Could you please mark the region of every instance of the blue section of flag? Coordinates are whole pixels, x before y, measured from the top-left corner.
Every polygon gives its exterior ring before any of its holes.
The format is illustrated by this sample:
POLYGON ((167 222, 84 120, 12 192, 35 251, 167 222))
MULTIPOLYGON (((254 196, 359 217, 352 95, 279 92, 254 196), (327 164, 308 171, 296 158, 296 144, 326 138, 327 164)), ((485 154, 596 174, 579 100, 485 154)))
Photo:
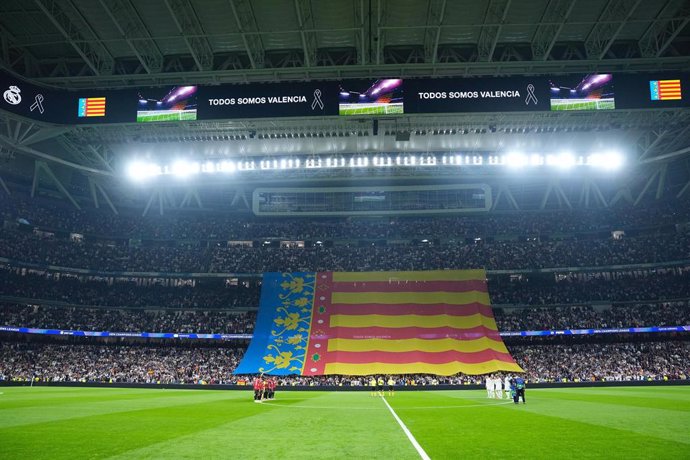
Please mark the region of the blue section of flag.
POLYGON ((650 86, 650 96, 651 100, 660 100, 659 89, 659 81, 651 81, 649 82, 650 86))
POLYGON ((86 117, 86 98, 79 98, 78 105, 78 117, 86 117))
POLYGON ((259 311, 252 340, 242 360, 233 374, 253 374, 262 373, 277 375, 302 374, 308 342, 314 294, 315 273, 295 272, 293 273, 265 273, 263 277, 259 311))

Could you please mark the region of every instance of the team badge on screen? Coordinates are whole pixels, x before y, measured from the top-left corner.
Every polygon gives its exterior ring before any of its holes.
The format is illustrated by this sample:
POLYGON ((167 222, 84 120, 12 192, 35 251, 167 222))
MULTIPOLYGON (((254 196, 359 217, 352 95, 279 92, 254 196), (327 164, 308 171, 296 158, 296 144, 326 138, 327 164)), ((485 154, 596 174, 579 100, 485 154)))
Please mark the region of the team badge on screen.
POLYGON ((656 80, 650 81, 650 96, 651 100, 678 100, 682 99, 681 87, 681 83, 679 79, 674 80, 656 80))
POLYGON ((88 98, 79 98, 78 107, 78 117, 101 117, 105 116, 106 110, 106 97, 90 97, 88 98))

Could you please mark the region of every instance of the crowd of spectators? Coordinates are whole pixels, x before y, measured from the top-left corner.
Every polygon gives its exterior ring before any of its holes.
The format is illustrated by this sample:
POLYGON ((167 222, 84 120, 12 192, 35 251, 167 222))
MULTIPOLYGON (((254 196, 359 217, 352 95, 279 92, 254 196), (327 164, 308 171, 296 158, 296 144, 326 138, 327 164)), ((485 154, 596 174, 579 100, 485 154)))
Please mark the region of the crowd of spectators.
POLYGON ((690 341, 660 341, 656 342, 598 344, 546 345, 511 346, 510 350, 513 356, 525 371, 529 382, 553 381, 621 381, 675 379, 690 379, 690 341))
POLYGON ((608 307, 576 306, 529 308, 517 308, 507 312, 500 309, 494 309, 495 317, 499 331, 547 330, 624 328, 637 327, 668 326, 683 326, 690 325, 690 305, 687 301, 668 302, 652 304, 618 305, 608 307))
MULTIPOLYGON (((122 382, 145 383, 231 384, 246 383, 250 377, 232 375, 244 352, 236 348, 222 348, 155 346, 60 345, 39 343, 0 342, 0 380, 66 382, 70 381, 118 383, 122 382)), ((528 382, 669 380, 690 378, 690 342, 674 341, 657 342, 561 345, 540 345, 512 346, 511 351, 517 362, 525 371, 528 382)), ((279 378, 280 385, 326 385, 367 386, 367 378, 352 376, 325 376, 315 377, 296 376, 279 378)), ((398 385, 481 384, 485 376, 456 375, 447 377, 422 375, 410 375, 397 378, 398 385)))
MULTIPOLYGON (((79 276, 37 271, 25 272, 9 267, 0 268, 0 295, 19 298, 62 302, 77 306, 104 306, 133 308, 160 307, 175 309, 250 309, 259 307, 260 286, 259 278, 230 279, 216 278, 202 278, 195 281, 122 277, 112 278, 79 276)), ((489 275, 489 292, 493 306, 524 306, 586 304, 593 302, 649 302, 690 298, 690 273, 686 270, 669 270, 665 273, 654 271, 640 271, 635 275, 625 275, 620 272, 591 274, 586 277, 571 277, 555 281, 560 275, 552 274, 535 279, 524 277, 513 279, 500 275, 489 275)))
POLYGON ((536 306, 541 305, 571 304, 581 302, 604 301, 648 301, 690 298, 690 272, 686 271, 679 273, 674 272, 662 273, 648 271, 624 276, 617 272, 615 277, 593 276, 589 278, 573 277, 555 281, 552 274, 548 280, 543 278, 505 281, 499 278, 489 278, 489 290, 493 306, 507 304, 536 306))
POLYGON ((217 248, 213 254, 210 268, 211 272, 260 272, 283 271, 362 271, 460 269, 484 267, 488 269, 534 269, 550 267, 574 267, 645 263, 690 259, 690 234, 664 234, 662 235, 622 239, 541 241, 501 241, 437 245, 375 246, 344 246, 288 249, 284 248, 255 248, 250 250, 235 247, 217 248))
POLYGON ((158 307, 170 309, 196 309, 200 308, 225 309, 253 309, 259 306, 260 287, 258 282, 229 284, 222 279, 204 280, 193 285, 188 284, 169 286, 152 282, 147 285, 137 284, 136 280, 116 280, 112 282, 102 279, 82 280, 76 277, 62 275, 58 278, 47 274, 17 274, 12 271, 0 269, 0 295, 30 299, 58 301, 74 305, 124 307, 131 308, 158 307))
POLYGON ((197 333, 247 334, 253 331, 256 320, 256 312, 244 312, 215 310, 205 311, 176 311, 168 309, 155 310, 69 307, 58 307, 12 304, 2 304, 0 308, 0 325, 53 329, 97 331, 197 333))
POLYGON ((81 345, 35 344, 4 342, 0 344, 0 378, 7 380, 30 380, 32 377, 42 381, 65 382, 106 382, 216 384, 230 383, 233 379, 232 372, 243 355, 243 349, 213 347, 131 346, 81 345))
MULTIPOLYGON (((0 309, 0 325, 21 327, 128 332, 230 333, 252 333, 256 318, 256 313, 221 310, 122 309, 8 304, 1 304, 0 309)), ((499 331, 646 327, 657 326, 690 326, 690 302, 685 301, 650 304, 616 305, 608 307, 576 306, 528 308, 518 308, 508 311, 499 308, 494 310, 499 331)))
POLYGON ((336 239, 447 238, 449 234, 460 237, 485 237, 497 235, 522 235, 567 234, 635 229, 685 222, 690 218, 689 208, 673 201, 652 207, 639 207, 586 210, 494 213, 490 215, 447 217, 404 217, 373 219, 334 218, 328 219, 311 219, 305 226, 305 220, 298 218, 256 218, 246 215, 205 211, 181 211, 166 215, 141 216, 140 211, 122 209, 118 216, 107 210, 77 210, 67 202, 14 195, 12 199, 0 201, 0 216, 12 221, 19 219, 42 228, 76 233, 124 238, 173 239, 251 239, 273 237, 285 237, 299 239, 336 239))
MULTIPOLYGON (((690 260, 690 234, 674 231, 673 224, 689 221, 690 207, 668 202, 656 208, 505 213, 457 217, 356 219, 270 219, 200 211, 148 217, 126 212, 116 215, 101 211, 80 211, 61 203, 15 197, 0 201, 0 219, 8 222, 0 230, 0 257, 41 265, 53 265, 109 272, 163 272, 260 273, 274 271, 358 271, 484 268, 506 270, 619 265, 690 260), (228 240, 261 241, 265 239, 326 241, 313 247, 226 246, 228 240), (29 230, 33 227, 86 234, 84 239, 29 230), (626 230, 630 235, 616 240, 609 235, 613 230, 626 230), (344 240, 389 240, 364 245, 344 240), (656 228, 658 233, 638 233, 634 230, 656 228), (128 238, 157 241, 129 242, 128 238)), ((240 313, 237 309, 258 307, 259 286, 256 282, 238 285, 206 281, 181 286, 60 276, 19 273, 0 269, 0 295, 36 299, 37 305, 10 303, 0 305, 0 325, 86 330, 200 333, 252 333, 256 313, 240 313), (38 300, 52 301, 63 305, 43 305, 38 300)), ((690 297, 689 274, 646 274, 642 276, 556 279, 490 280, 490 294, 501 331, 590 328, 617 328, 690 324, 689 301, 670 301, 690 297), (554 305, 573 304, 569 306, 510 309, 510 305, 554 305)), ((0 342, 0 379, 158 383, 239 383, 242 378, 231 374, 245 350, 241 347, 187 345, 183 342, 140 345, 71 344, 0 342)), ((530 381, 640 380, 689 377, 689 342, 660 341, 636 343, 548 344, 523 343, 508 346, 530 381)), ((348 376, 282 378, 282 385, 366 385, 365 378, 348 376)), ((449 377, 427 376, 400 376, 400 383, 421 385, 482 383, 483 377, 458 375, 449 377)))
POLYGON ((206 270, 209 249, 193 246, 171 247, 167 246, 147 247, 137 247, 100 241, 92 242, 83 242, 40 236, 36 234, 16 231, 0 230, 0 257, 39 264, 81 268, 104 271, 150 271, 173 272, 201 272, 206 270))
POLYGON ((221 247, 176 246, 140 247, 89 242, 76 242, 51 238, 41 238, 35 234, 0 229, 0 257, 26 262, 107 271, 204 272, 259 273, 277 271, 356 271, 457 269, 484 267, 490 269, 534 269, 550 267, 577 267, 662 262, 690 259, 690 234, 678 233, 667 233, 651 236, 642 236, 619 239, 520 241, 493 241, 461 242, 438 245, 425 244, 312 247, 221 247))

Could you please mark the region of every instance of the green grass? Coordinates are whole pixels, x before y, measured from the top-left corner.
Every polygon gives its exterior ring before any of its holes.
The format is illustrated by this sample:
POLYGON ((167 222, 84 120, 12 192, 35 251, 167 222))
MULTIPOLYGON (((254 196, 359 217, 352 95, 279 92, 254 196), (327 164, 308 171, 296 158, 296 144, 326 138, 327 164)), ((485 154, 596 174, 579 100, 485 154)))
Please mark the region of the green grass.
MULTIPOLYGON (((77 458, 288 458, 411 459, 420 458, 380 397, 373 397, 367 392, 279 392, 276 401, 254 404, 249 391, 161 390, 101 388, 6 387, 0 389, 0 459, 77 458)), ((431 459, 450 458, 690 458, 690 386, 684 387, 648 387, 527 389, 527 405, 485 399, 484 391, 402 391, 386 399, 431 459)))
POLYGON ((176 121, 192 121, 197 119, 197 114, 196 110, 187 110, 185 111, 175 111, 171 112, 161 111, 139 111, 137 114, 137 122, 153 122, 176 121))
POLYGON ((339 115, 347 116, 366 115, 376 115, 399 114, 404 114, 404 107, 402 103, 393 103, 389 104, 339 104, 339 115))
POLYGON ((566 111, 589 110, 610 110, 615 109, 615 101, 612 99, 608 100, 585 100, 581 99, 567 100, 551 99, 551 111, 566 111))

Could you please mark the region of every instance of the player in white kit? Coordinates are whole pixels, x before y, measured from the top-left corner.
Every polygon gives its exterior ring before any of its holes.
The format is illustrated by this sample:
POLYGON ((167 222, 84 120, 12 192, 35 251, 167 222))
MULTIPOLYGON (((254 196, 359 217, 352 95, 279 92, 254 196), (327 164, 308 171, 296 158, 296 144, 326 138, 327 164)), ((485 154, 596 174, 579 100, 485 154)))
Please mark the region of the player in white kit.
POLYGON ((493 381, 493 398, 496 399, 501 399, 502 397, 501 385, 501 381, 500 377, 497 376, 493 381))

